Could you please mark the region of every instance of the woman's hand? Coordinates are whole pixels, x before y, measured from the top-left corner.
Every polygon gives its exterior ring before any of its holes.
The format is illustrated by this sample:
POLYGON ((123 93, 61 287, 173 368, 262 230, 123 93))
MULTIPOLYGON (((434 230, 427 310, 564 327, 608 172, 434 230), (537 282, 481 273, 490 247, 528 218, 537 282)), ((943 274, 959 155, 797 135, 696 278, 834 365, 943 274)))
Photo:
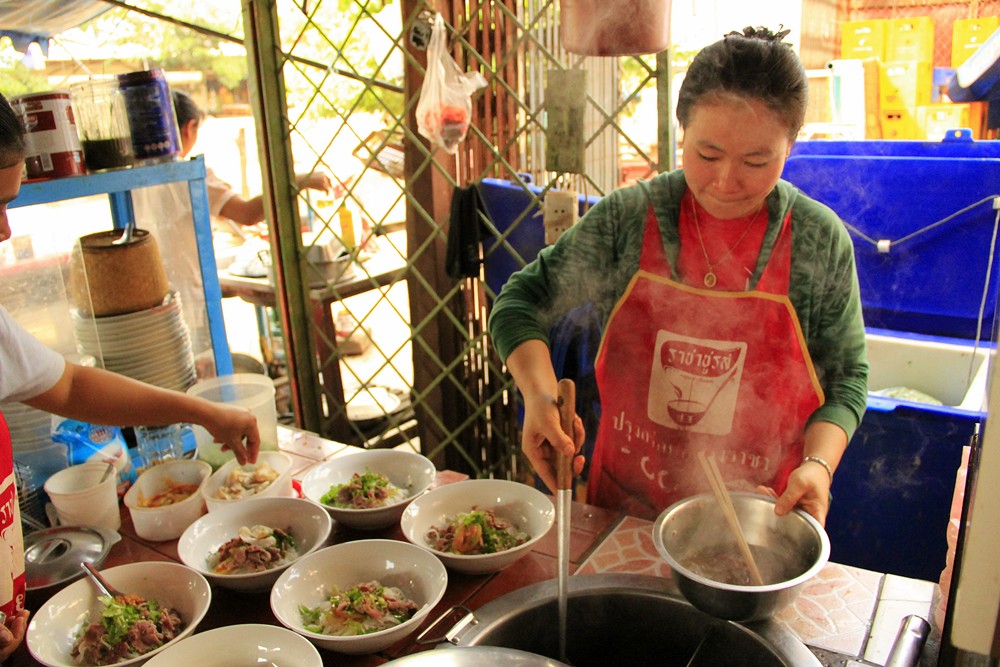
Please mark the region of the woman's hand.
MULTIPOLYGON (((303 189, 311 189, 329 193, 335 190, 333 183, 329 176, 325 173, 321 171, 313 171, 308 174, 302 175, 297 178, 298 186, 303 189)), ((336 196, 342 195, 342 188, 337 187, 340 193, 335 192, 336 196)))
POLYGON ((585 432, 582 420, 578 415, 574 415, 574 438, 570 438, 561 428, 558 406, 553 396, 538 394, 531 397, 525 396, 525 414, 522 437, 522 450, 536 472, 553 494, 558 489, 556 472, 558 456, 573 456, 573 475, 578 475, 582 472, 585 461, 583 456, 575 453, 581 448, 585 438, 585 432))
POLYGON ((260 438, 256 418, 250 410, 226 404, 212 403, 213 409, 209 418, 202 424, 213 437, 214 441, 221 444, 222 451, 232 451, 241 465, 256 462, 260 445, 260 438))
POLYGON ((13 653, 23 641, 25 635, 29 613, 27 610, 21 610, 12 617, 8 617, 4 623, 0 626, 0 662, 6 661, 13 653))
MULTIPOLYGON (((804 462, 790 474, 786 490, 777 500, 775 506, 775 513, 781 517, 797 506, 813 516, 820 524, 824 526, 829 508, 831 479, 823 466, 811 462, 804 462)), ((769 495, 775 495, 772 490, 769 495)))

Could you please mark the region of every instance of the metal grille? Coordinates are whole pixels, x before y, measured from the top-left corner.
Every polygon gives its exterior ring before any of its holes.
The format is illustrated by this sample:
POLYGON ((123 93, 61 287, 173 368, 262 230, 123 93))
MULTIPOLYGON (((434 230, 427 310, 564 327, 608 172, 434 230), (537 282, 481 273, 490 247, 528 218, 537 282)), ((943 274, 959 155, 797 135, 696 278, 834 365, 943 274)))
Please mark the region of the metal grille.
MULTIPOLYGON (((491 177, 532 183, 544 193, 553 188, 570 188, 583 194, 602 195, 622 182, 619 157, 624 150, 644 165, 638 176, 656 173, 658 127, 651 142, 630 135, 622 125, 640 97, 656 95, 657 58, 586 58, 562 52, 558 36, 557 3, 552 0, 454 3, 440 9, 448 25, 454 57, 461 67, 480 70, 490 84, 474 98, 473 125, 457 156, 430 152, 411 128, 426 55, 413 45, 426 26, 426 7, 412 2, 385 6, 365 1, 263 2, 244 0, 244 19, 261 102, 259 117, 273 137, 262 142, 269 163, 271 192, 282 192, 281 182, 294 167, 323 167, 341 179, 347 191, 342 202, 316 202, 305 190, 289 201, 273 201, 274 233, 280 247, 278 284, 297 382, 300 422, 329 436, 372 447, 408 444, 450 467, 478 476, 524 477, 526 469, 520 462, 516 393, 488 341, 484 327, 494 293, 482 276, 453 281, 443 274, 452 190, 491 177), (578 175, 546 169, 546 85, 553 72, 585 70, 585 167, 578 175), (313 236, 347 242, 339 220, 342 205, 369 221, 363 234, 377 234, 354 257, 363 259, 369 247, 379 246, 377 257, 399 268, 386 276, 374 258, 352 264, 361 285, 328 279, 317 289, 314 280, 329 276, 329 269, 310 260, 317 253, 297 241, 303 215, 314 225, 313 236), (359 420, 353 407, 365 391, 389 385, 396 396, 373 419, 359 420), (371 346, 360 361, 346 354, 343 334, 370 332, 371 346), (324 325, 323 308, 336 308, 351 331, 332 331, 324 325), (344 145, 356 164, 350 178, 343 178, 344 145), (281 164, 281 138, 290 138, 291 152, 281 164), (320 377, 319 392, 310 396, 309 378, 320 377)), ((485 233, 497 241, 483 245, 482 261, 488 264, 492 253, 509 253, 520 267, 533 258, 517 241, 519 225, 541 225, 540 217, 526 214, 501 232, 484 216, 485 233)))

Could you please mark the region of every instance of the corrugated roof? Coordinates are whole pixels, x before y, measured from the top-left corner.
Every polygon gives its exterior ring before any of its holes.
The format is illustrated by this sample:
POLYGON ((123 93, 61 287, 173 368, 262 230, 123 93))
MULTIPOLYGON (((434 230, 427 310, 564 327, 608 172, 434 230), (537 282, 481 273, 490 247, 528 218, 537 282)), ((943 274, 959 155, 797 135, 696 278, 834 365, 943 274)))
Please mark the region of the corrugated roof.
POLYGON ((52 36, 90 20, 114 7, 102 0, 0 0, 0 36, 9 37, 18 51, 25 51, 32 42, 37 42, 45 54, 48 50, 48 40, 52 36))

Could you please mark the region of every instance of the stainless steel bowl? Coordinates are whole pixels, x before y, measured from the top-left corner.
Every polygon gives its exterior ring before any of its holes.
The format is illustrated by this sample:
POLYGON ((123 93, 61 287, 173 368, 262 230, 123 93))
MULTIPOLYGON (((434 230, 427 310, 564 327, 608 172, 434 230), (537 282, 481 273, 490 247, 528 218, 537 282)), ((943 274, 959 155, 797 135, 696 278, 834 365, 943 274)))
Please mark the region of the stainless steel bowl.
POLYGON ((690 497, 675 503, 660 515, 654 525, 653 538, 657 550, 670 565, 679 590, 692 605, 706 613, 719 618, 741 622, 768 618, 794 599, 802 586, 826 565, 830 551, 829 539, 822 526, 810 515, 799 509, 779 518, 774 512, 775 500, 767 496, 734 492, 732 499, 742 528, 766 585, 760 586, 723 582, 716 571, 711 572, 712 578, 705 575, 709 570, 725 570, 727 562, 733 564, 734 571, 743 565, 735 539, 714 496, 707 494, 690 497))

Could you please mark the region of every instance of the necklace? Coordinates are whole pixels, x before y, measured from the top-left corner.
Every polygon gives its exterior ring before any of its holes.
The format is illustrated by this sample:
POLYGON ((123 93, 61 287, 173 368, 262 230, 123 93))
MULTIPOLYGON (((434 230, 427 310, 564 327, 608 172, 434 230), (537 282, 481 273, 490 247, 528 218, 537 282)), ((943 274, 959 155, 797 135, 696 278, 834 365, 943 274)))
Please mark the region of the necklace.
POLYGON ((703 281, 706 287, 711 288, 715 286, 717 282, 717 278, 714 269, 728 259, 747 235, 759 216, 762 210, 766 210, 766 203, 762 205, 750 220, 743 232, 737 240, 720 259, 713 263, 710 259, 701 234, 697 213, 697 206, 692 195, 691 202, 693 217, 700 246, 703 252, 708 270, 705 275, 703 281))

